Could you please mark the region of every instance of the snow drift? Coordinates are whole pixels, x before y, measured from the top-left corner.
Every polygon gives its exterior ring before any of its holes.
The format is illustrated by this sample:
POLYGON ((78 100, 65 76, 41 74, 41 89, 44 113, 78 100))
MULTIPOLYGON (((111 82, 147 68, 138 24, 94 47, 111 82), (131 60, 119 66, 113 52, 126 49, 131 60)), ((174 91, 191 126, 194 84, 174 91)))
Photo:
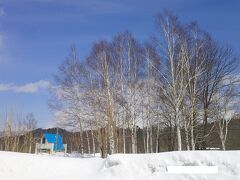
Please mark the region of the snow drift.
POLYGON ((0 152, 0 180, 50 180, 54 179, 61 180, 75 180, 79 179, 84 180, 120 179, 124 180, 135 179, 147 179, 176 180, 174 179, 183 180, 235 180, 240 179, 240 151, 229 151, 225 152, 219 151, 204 151, 186 152, 171 152, 155 154, 118 154, 110 156, 106 159, 102 159, 97 157, 80 158, 43 155, 39 155, 5 152, 0 152), (218 166, 218 174, 191 174, 191 172, 188 174, 169 174, 166 170, 168 166, 218 166))

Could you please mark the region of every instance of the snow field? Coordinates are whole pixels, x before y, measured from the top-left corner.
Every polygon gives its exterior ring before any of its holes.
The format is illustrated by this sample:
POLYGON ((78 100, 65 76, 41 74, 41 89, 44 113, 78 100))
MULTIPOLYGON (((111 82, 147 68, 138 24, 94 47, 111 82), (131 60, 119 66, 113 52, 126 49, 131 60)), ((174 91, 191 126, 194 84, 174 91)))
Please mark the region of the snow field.
POLYGON ((117 154, 109 156, 107 159, 103 159, 96 157, 79 158, 44 155, 40 155, 6 152, 0 152, 0 180, 70 180, 105 180, 116 179, 127 180, 136 179, 140 180, 144 179, 151 180, 196 180, 236 180, 240 179, 240 151, 197 151, 187 152, 181 151, 183 152, 170 152, 154 154, 117 154), (167 166, 218 166, 218 174, 190 174, 173 174, 167 173, 167 166))

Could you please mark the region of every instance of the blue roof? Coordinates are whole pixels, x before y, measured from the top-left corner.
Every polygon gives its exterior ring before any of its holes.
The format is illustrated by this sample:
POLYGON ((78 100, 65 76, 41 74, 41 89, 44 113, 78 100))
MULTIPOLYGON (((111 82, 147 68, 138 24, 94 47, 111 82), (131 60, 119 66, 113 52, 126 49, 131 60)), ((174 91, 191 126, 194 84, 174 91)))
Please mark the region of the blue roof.
POLYGON ((46 139, 48 143, 54 143, 54 150, 58 151, 59 150, 64 150, 64 148, 61 135, 57 134, 59 135, 56 134, 44 133, 44 135, 43 135, 46 139))

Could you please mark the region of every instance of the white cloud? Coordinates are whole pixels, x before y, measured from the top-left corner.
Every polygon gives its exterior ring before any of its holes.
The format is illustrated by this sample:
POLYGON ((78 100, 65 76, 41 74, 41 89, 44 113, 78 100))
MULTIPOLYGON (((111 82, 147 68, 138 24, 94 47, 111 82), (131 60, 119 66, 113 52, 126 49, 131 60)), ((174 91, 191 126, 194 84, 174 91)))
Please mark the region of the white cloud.
POLYGON ((222 85, 232 84, 236 86, 236 85, 240 85, 240 73, 236 74, 232 74, 225 77, 222 81, 222 85))
POLYGON ((0 84, 0 92, 4 91, 8 91, 13 88, 13 85, 11 84, 0 84))
POLYGON ((51 85, 51 83, 49 81, 41 80, 36 82, 30 83, 28 83, 23 85, 7 84, 0 84, 0 92, 7 92, 7 91, 19 93, 33 93, 37 92, 42 89, 48 89, 51 85))
POLYGON ((4 7, 0 7, 0 17, 5 15, 6 14, 3 8, 4 7))
POLYGON ((110 13, 123 12, 130 11, 131 8, 125 3, 120 1, 110 0, 100 1, 102 0, 66 0, 68 1, 64 0, 25 0, 23 1, 29 2, 48 3, 56 3, 60 4, 71 5, 75 7, 86 9, 88 10, 87 12, 91 14, 97 14, 110 13))
POLYGON ((1 47, 0 51, 3 47, 3 36, 0 32, 0 49, 1 47))
MULTIPOLYGON (((2 32, 0 32, 0 64, 3 60, 1 59, 4 59, 2 54, 4 53, 2 53, 3 49, 3 45, 4 43, 3 42, 4 38, 2 34, 2 32)), ((5 15, 5 11, 4 11, 3 7, 0 6, 0 17, 5 15)), ((1 22, 0 24, 1 26, 1 22)))

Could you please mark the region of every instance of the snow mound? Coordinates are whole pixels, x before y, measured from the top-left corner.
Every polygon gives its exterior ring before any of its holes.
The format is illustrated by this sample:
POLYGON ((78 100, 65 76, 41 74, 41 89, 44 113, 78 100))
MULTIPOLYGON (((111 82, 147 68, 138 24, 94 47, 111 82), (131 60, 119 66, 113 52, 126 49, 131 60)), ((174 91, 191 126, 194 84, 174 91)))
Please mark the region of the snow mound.
POLYGON ((80 177, 86 179, 90 178, 94 175, 93 172, 98 172, 100 167, 102 167, 103 161, 101 158, 80 158, 66 157, 55 155, 40 155, 20 153, 6 152, 0 152, 0 180, 51 180, 55 179, 62 180, 76 180, 80 177))
POLYGON ((26 154, 22 153, 0 152, 0 180, 50 180, 54 179, 63 180, 75 180, 79 179, 88 180, 95 180, 119 179, 123 180, 136 179, 140 180, 149 178, 153 180, 167 180, 235 180, 240 179, 240 151, 229 151, 225 152, 219 151, 201 151, 187 152, 181 151, 183 152, 172 152, 153 154, 119 154, 108 156, 108 159, 102 159, 98 157, 89 157, 75 158, 72 156, 68 157, 26 154), (190 174, 171 174, 167 173, 167 166, 218 166, 218 174, 190 174))
POLYGON ((240 179, 240 151, 230 151, 226 152, 218 151, 195 151, 187 152, 181 151, 183 152, 170 152, 155 154, 132 154, 126 155, 120 154, 109 156, 106 160, 104 164, 103 172, 108 175, 114 177, 130 177, 139 176, 150 177, 158 179, 161 177, 164 179, 181 179, 189 179, 193 180, 204 179, 211 179, 215 180, 223 179, 232 180, 240 179), (190 174, 192 173, 179 175, 167 173, 167 166, 218 166, 218 174, 190 174))

